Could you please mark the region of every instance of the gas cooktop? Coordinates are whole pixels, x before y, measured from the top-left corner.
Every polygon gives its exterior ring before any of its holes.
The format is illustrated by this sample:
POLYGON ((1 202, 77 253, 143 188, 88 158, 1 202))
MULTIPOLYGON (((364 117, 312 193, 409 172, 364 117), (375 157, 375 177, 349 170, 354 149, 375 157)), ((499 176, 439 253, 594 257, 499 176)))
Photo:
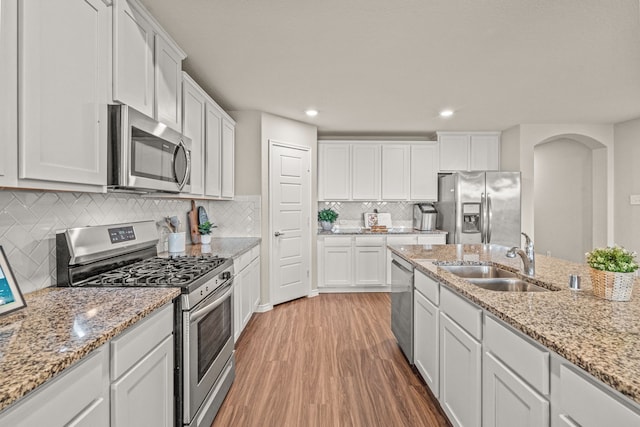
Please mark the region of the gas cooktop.
POLYGON ((181 257, 167 258, 156 257, 144 260, 97 275, 86 280, 80 285, 89 286, 115 286, 119 287, 128 286, 136 287, 145 286, 186 286, 210 272, 215 270, 228 260, 224 258, 199 256, 195 257, 179 256, 181 257))

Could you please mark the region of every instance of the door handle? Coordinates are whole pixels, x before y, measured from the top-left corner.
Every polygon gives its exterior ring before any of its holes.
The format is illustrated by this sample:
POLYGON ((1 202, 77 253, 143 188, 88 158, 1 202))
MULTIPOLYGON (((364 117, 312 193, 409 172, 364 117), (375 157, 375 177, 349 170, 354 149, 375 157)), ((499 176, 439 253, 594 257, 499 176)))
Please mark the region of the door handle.
POLYGON ((284 235, 284 233, 277 231, 274 234, 275 237, 278 237, 284 235))

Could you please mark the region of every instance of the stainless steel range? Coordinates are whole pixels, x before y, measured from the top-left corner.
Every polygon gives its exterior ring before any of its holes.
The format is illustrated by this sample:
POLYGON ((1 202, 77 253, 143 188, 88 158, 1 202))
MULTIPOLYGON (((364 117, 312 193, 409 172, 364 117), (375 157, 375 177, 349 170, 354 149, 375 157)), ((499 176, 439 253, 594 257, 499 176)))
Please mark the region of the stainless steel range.
POLYGON ((206 256, 194 257, 183 256, 171 258, 157 257, 158 233, 154 221, 144 221, 131 223, 68 229, 56 235, 57 270, 58 286, 121 287, 131 286, 136 287, 181 287, 182 295, 176 305, 174 330, 176 347, 175 389, 176 399, 176 426, 210 426, 235 377, 233 346, 233 259, 206 256))

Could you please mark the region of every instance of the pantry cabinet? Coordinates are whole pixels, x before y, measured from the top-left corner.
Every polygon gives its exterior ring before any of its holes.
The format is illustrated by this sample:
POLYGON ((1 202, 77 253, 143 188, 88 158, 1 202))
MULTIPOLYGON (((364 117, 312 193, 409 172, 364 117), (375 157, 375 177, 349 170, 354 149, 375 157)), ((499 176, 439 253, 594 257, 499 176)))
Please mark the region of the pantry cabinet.
MULTIPOLYGON (((18 109, 19 139, 19 179, 65 183, 80 183, 101 189, 106 183, 108 77, 110 22, 110 8, 101 0, 64 0, 58 1, 35 0, 20 3, 18 26, 20 43, 20 60, 18 68, 19 96, 18 109)), ((57 189, 71 188, 60 184, 57 189)))
POLYGON ((439 156, 439 170, 444 171, 453 171, 500 170, 500 132, 474 132, 470 133, 460 132, 438 132, 439 156))
POLYGON ((181 131, 182 61, 186 55, 150 14, 138 0, 116 0, 114 4, 113 65, 113 100, 130 106, 158 120, 177 131, 181 131))

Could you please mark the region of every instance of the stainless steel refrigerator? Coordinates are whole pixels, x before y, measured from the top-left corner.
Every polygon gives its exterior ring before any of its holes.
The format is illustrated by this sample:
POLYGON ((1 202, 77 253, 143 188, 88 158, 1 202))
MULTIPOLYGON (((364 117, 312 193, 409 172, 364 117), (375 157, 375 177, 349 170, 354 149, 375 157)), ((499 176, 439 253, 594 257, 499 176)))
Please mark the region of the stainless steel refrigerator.
POLYGON ((509 246, 520 246, 521 238, 521 172, 457 172, 446 175, 440 175, 438 182, 437 224, 438 228, 447 232, 447 243, 453 244, 488 243, 509 246))

